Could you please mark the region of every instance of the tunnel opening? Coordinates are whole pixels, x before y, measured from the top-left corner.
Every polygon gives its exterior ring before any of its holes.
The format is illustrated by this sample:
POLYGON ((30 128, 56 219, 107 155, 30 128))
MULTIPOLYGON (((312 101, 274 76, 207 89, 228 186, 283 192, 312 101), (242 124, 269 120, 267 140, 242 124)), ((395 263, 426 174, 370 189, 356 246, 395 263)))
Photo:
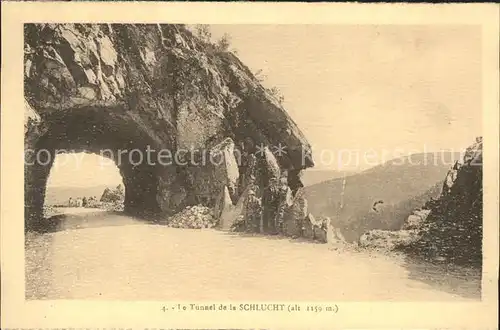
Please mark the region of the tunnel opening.
MULTIPOLYGON (((25 146, 25 230, 45 231, 44 214, 43 210, 49 193, 47 186, 52 183, 51 173, 58 167, 57 158, 64 154, 68 157, 73 157, 84 154, 88 157, 94 155, 107 159, 108 165, 111 161, 117 169, 122 180, 124 199, 123 211, 128 214, 136 216, 152 218, 159 213, 159 206, 156 199, 158 179, 158 165, 149 163, 144 156, 148 149, 158 147, 154 139, 141 126, 136 120, 125 113, 107 109, 86 108, 70 111, 49 113, 42 118, 44 125, 42 133, 33 143, 25 146)), ((109 188, 116 189, 117 185, 109 188)), ((103 196, 94 196, 99 199, 103 196)))
POLYGON ((96 154, 82 152, 78 153, 60 153, 56 155, 47 180, 46 190, 44 202, 44 217, 46 218, 52 214, 90 211, 94 209, 100 209, 114 211, 123 211, 124 200, 125 196, 125 187, 123 183, 123 179, 118 168, 113 160, 96 154))

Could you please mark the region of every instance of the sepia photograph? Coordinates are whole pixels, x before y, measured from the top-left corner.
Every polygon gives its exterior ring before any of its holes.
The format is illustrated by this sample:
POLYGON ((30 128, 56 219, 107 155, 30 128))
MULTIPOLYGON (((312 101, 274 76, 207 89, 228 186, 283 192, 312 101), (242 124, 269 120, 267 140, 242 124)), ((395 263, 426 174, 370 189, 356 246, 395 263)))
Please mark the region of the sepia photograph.
POLYGON ((30 299, 216 299, 385 300, 447 300, 480 299, 482 218, 481 57, 479 28, 464 26, 311 26, 241 25, 41 24, 25 24, 25 163, 26 297, 30 299))
MULTIPOLYGON (((493 281, 496 274, 485 273, 485 225, 483 142, 498 149, 498 141, 489 140, 484 114, 484 36, 481 24, 248 24, 235 24, 94 21, 45 20, 22 22, 23 54, 22 88, 24 110, 23 155, 23 190, 15 196, 24 197, 23 241, 24 304, 60 301, 164 302, 156 308, 164 313, 226 311, 257 313, 342 313, 342 304, 361 302, 430 303, 482 303, 485 281, 493 281)), ((489 221, 498 221, 498 213, 489 215, 489 221)), ((2 182, 8 176, 2 164, 2 182)), ((499 155, 487 154, 496 163, 499 155)))

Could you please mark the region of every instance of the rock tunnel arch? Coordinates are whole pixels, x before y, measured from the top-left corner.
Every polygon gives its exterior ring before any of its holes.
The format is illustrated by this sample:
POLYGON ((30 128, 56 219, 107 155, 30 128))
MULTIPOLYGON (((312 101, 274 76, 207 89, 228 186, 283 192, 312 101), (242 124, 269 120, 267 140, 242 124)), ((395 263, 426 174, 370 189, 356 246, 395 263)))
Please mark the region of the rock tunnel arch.
POLYGON ((261 185, 266 185, 271 176, 279 176, 281 172, 288 172, 288 184, 294 191, 301 186, 300 171, 313 165, 310 146, 302 133, 278 101, 271 96, 250 71, 233 53, 216 51, 211 45, 198 39, 184 25, 154 24, 25 24, 24 88, 25 94, 25 154, 28 153, 25 165, 25 229, 35 228, 40 225, 40 218, 50 165, 28 165, 39 150, 47 150, 46 154, 53 160, 56 149, 66 149, 100 154, 104 150, 110 150, 121 172, 126 189, 125 211, 129 213, 162 216, 168 215, 209 196, 216 197, 228 186, 232 192, 232 203, 236 202, 244 188, 246 164, 235 164, 232 154, 235 149, 242 149, 248 139, 267 151, 258 164, 261 185), (138 150, 137 154, 148 154, 148 149, 158 151, 167 150, 174 154, 181 150, 187 150, 184 156, 191 157, 199 152, 223 151, 224 163, 203 166, 174 162, 167 165, 143 161, 136 164, 126 156, 117 159, 120 150, 138 150), (279 145, 286 147, 286 153, 275 156, 270 150, 279 145))
POLYGON ((139 215, 150 215, 159 213, 159 207, 156 199, 158 175, 156 164, 148 163, 145 155, 148 149, 155 150, 155 142, 132 121, 128 121, 122 117, 114 115, 111 109, 84 108, 60 113, 54 113, 44 118, 46 132, 38 138, 32 149, 26 149, 26 183, 28 188, 25 193, 26 214, 32 227, 37 226, 36 222, 41 219, 46 190, 47 182, 56 154, 64 152, 82 152, 91 153, 109 158, 114 161, 120 172, 125 188, 125 211, 130 214, 139 215))

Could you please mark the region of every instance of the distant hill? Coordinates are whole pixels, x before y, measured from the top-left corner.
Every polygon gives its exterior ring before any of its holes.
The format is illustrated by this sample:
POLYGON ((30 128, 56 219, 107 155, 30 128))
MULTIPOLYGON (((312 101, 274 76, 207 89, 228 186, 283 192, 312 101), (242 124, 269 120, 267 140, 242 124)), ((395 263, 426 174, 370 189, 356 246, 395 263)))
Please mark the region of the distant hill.
POLYGON ((334 179, 343 177, 344 175, 349 176, 358 173, 354 171, 348 171, 326 170, 322 170, 308 169, 303 171, 302 178, 302 183, 306 186, 310 186, 322 182, 334 179))
POLYGON ((309 210, 313 215, 318 216, 324 215, 332 218, 333 225, 340 228, 346 239, 350 241, 357 240, 361 234, 370 229, 398 229, 411 212, 416 208, 421 206, 431 197, 435 197, 439 195, 443 180, 452 165, 451 159, 459 159, 459 153, 447 153, 435 155, 430 153, 428 154, 417 154, 392 160, 357 174, 347 177, 344 194, 344 206, 340 214, 340 203, 342 187, 342 178, 338 178, 306 187, 305 192, 308 200, 309 210), (375 212, 372 208, 376 201, 382 201, 375 212))
POLYGON ((357 221, 352 221, 347 224, 344 224, 343 230, 347 232, 347 234, 351 240, 356 239, 363 233, 371 229, 400 230, 404 222, 412 212, 412 211, 422 207, 424 204, 432 198, 437 199, 441 194, 443 182, 439 180, 434 186, 419 195, 410 197, 407 199, 395 204, 382 204, 376 207, 376 212, 372 207, 368 211, 364 210, 360 210, 354 217, 357 221))
MULTIPOLYGON (((61 186, 47 187, 45 201, 45 205, 53 205, 64 204, 68 203, 70 197, 76 198, 81 197, 87 197, 96 196, 98 200, 107 186, 105 185, 97 185, 99 186, 85 187, 69 187, 61 186)), ((116 188, 112 186, 108 188, 116 188)))

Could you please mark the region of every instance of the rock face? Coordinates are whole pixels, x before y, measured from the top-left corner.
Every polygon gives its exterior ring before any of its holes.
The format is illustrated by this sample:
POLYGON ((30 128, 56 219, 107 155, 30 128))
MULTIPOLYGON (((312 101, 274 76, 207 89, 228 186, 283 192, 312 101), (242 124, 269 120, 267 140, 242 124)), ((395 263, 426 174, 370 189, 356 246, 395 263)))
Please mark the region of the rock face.
POLYGON ((232 204, 229 190, 226 186, 223 191, 221 204, 222 208, 220 215, 220 228, 227 231, 230 230, 237 219, 242 214, 243 210, 243 203, 244 195, 240 198, 241 200, 235 205, 232 204))
POLYGON ((120 184, 119 186, 112 190, 113 189, 106 188, 103 192, 102 196, 100 198, 100 202, 118 202, 123 201, 124 197, 123 188, 120 184))
POLYGON ((403 223, 402 229, 404 230, 408 230, 417 229, 421 228, 431 211, 426 209, 422 209, 424 210, 416 210, 409 216, 404 224, 403 223))
POLYGON ((483 142, 480 136, 473 145, 466 149, 462 162, 456 163, 443 184, 443 192, 439 199, 430 205, 430 212, 420 229, 420 239, 409 247, 409 251, 416 252, 429 257, 437 257, 453 263, 475 266, 482 266, 482 240, 483 218, 483 195, 482 154, 483 142))
POLYGON ((341 233, 339 228, 335 228, 332 224, 331 218, 327 217, 322 217, 322 219, 316 223, 313 227, 314 235, 314 239, 320 242, 330 244, 334 243, 341 244, 347 244, 346 240, 341 233))
POLYGON ((302 231, 302 237, 306 238, 307 239, 314 240, 315 236, 314 235, 314 228, 317 222, 316 221, 315 217, 311 214, 309 213, 306 217, 303 222, 302 231))
POLYGON ((449 172, 444 180, 441 196, 436 200, 427 201, 422 210, 416 211, 407 220, 401 231, 371 230, 361 237, 359 242, 360 246, 390 249, 395 248, 430 259, 477 267, 482 266, 482 236, 483 220, 482 149, 483 143, 482 138, 477 138, 475 143, 467 149, 461 162, 457 162, 449 172))
POLYGON ((240 175, 239 172, 239 163, 234 154, 234 143, 231 138, 227 138, 218 145, 213 148, 212 149, 210 154, 215 171, 215 179, 219 181, 217 185, 227 187, 233 200, 236 200, 238 196, 238 180, 240 175))
MULTIPOLYGON (((230 149, 248 139, 271 150, 278 144, 286 147, 286 153, 274 156, 278 164, 270 164, 268 154, 259 164, 267 163, 269 168, 261 172, 277 172, 276 166, 293 174, 288 180, 295 182, 303 169, 314 165, 310 155, 310 146, 297 126, 278 102, 260 84, 247 67, 232 53, 219 51, 212 45, 199 40, 184 25, 60 24, 25 24, 24 88, 25 92, 25 147, 27 164, 25 168, 25 196, 26 229, 35 228, 41 217, 47 179, 54 156, 58 149, 76 152, 104 153, 115 161, 123 177, 126 190, 125 211, 130 213, 167 216, 197 203, 212 206, 223 189, 222 181, 228 186, 234 203, 241 193, 234 188, 238 173, 230 149), (203 161, 213 148, 222 143, 225 148, 223 166, 203 161), (36 159, 37 151, 47 150, 40 159, 36 159), (226 169, 225 179, 220 172, 221 167, 226 169)), ((262 176, 264 181, 274 173, 262 176)))
POLYGON ((304 196, 304 191, 301 187, 295 195, 292 206, 285 212, 284 227, 285 235, 292 237, 297 237, 301 236, 302 232, 303 223, 305 219, 308 214, 308 210, 307 201, 304 196))

